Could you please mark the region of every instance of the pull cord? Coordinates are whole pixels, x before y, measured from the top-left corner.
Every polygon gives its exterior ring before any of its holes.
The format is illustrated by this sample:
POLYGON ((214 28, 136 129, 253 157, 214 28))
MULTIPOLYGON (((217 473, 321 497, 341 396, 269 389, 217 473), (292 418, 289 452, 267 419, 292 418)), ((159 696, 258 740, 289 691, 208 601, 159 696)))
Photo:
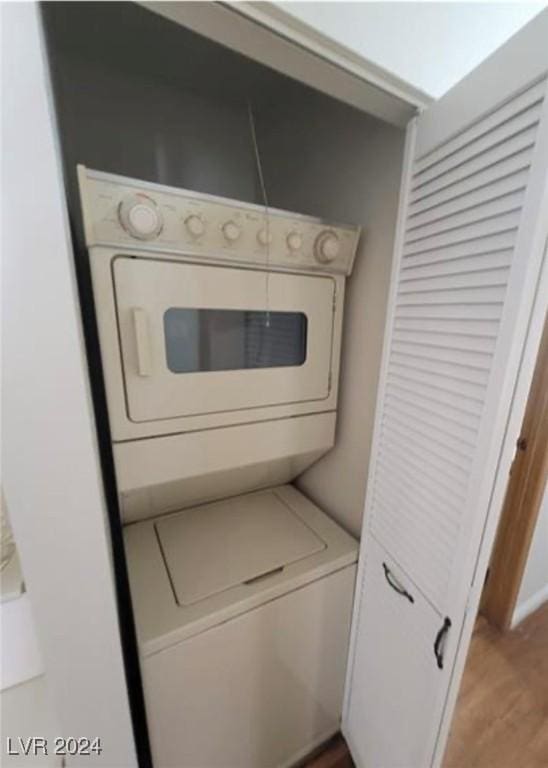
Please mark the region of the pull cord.
POLYGON ((251 136, 254 150, 255 158, 265 216, 265 233, 266 237, 265 250, 265 263, 266 267, 265 284, 266 314, 266 327, 270 328, 270 239, 270 226, 269 207, 262 165, 256 132, 255 121, 251 101, 248 101, 248 112, 251 136))

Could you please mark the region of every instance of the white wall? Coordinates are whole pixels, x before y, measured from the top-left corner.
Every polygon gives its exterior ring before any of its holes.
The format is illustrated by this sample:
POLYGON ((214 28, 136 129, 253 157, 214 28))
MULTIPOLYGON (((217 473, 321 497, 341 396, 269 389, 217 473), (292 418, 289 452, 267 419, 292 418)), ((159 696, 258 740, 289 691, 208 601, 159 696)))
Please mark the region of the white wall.
MULTIPOLYGON (((0 650, 1 654, 0 669, 0 760, 1 764, 17 768, 21 763, 21 757, 12 753, 18 750, 18 739, 42 734, 49 738, 55 738, 60 732, 54 704, 47 686, 41 650, 39 646, 29 596, 25 589, 18 555, 16 550, 1 573, 0 588, 0 650)), ((50 751, 47 756, 42 754, 25 758, 25 763, 60 768, 61 758, 50 751)))
POLYGON ((136 758, 120 640, 102 484, 83 345, 68 223, 42 47, 38 6, 33 3, 2 3, 2 158, 3 267, 2 279, 3 371, 2 411, 3 479, 6 501, 19 551, 49 685, 63 736, 101 736, 104 750, 101 756, 69 759, 67 765, 135 766, 136 758))
POLYGON ((282 11, 291 15, 351 50, 437 99, 460 80, 546 6, 545 2, 284 2, 274 4, 282 11))
POLYGON ((39 676, 1 692, 0 697, 1 715, 0 724, 1 736, 0 761, 4 768, 34 768, 38 766, 45 768, 60 768, 62 764, 62 756, 53 754, 54 740, 60 733, 50 692, 48 688, 45 675, 39 676), (44 737, 48 740, 50 747, 46 756, 42 753, 22 757, 14 752, 20 751, 18 739, 28 740, 32 736, 44 737))
MULTIPOLYGON (((0 602, 0 640, 1 654, 0 675, 1 679, 0 706, 0 761, 2 765, 17 768, 21 763, 21 757, 8 753, 8 738, 11 738, 11 748, 17 749, 18 737, 26 738, 40 734, 53 740, 60 732, 55 705, 47 685, 41 651, 39 647, 28 594, 24 592, 20 596, 0 602)), ((57 767, 61 765, 61 757, 50 754, 25 758, 25 764, 57 767)))
POLYGON ((548 483, 545 490, 526 565, 512 620, 513 627, 548 600, 548 483))

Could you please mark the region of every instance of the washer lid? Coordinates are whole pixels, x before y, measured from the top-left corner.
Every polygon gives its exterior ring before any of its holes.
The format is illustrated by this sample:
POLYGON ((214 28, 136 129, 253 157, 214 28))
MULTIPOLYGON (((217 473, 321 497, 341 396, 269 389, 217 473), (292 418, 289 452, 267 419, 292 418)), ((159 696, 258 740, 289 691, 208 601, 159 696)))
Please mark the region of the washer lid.
POLYGON ((238 497, 181 511, 157 522, 155 528, 177 602, 181 605, 189 605, 235 586, 250 582, 325 549, 327 544, 306 525, 294 510, 273 490, 261 493, 238 497))

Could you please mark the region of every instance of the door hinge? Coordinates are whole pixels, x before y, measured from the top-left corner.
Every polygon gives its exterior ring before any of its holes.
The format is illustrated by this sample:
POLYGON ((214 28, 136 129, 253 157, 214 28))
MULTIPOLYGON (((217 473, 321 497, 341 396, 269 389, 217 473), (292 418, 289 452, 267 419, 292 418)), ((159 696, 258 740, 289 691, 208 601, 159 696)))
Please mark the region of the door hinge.
POLYGON ((328 393, 331 392, 332 382, 332 372, 330 369, 328 376, 328 393))
POLYGON ((517 441, 516 444, 517 450, 524 451, 526 450, 528 445, 526 437, 520 436, 517 441))

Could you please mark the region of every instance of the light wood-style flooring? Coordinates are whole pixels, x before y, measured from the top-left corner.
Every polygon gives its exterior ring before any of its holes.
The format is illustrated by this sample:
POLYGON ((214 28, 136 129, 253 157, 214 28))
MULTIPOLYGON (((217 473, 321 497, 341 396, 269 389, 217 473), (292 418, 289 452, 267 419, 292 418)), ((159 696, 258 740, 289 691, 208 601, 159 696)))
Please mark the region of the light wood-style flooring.
POLYGON ((467 661, 445 758, 443 768, 548 768, 548 602, 514 629, 502 634, 480 617, 475 629, 467 661))

